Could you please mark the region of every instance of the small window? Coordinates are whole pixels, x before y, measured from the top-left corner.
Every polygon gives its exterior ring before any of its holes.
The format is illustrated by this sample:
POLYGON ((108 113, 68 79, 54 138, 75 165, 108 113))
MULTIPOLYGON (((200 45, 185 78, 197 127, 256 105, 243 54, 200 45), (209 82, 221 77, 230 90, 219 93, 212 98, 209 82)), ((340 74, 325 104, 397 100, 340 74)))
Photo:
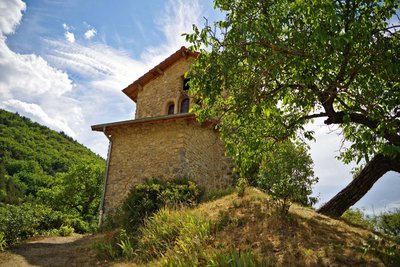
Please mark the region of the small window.
POLYGON ((189 112, 189 98, 186 98, 181 101, 181 106, 180 111, 181 113, 185 113, 189 112))
POLYGON ((167 111, 168 115, 170 115, 174 114, 174 103, 170 103, 168 106, 168 110, 167 111))
POLYGON ((183 81, 183 89, 184 91, 188 91, 189 89, 189 83, 190 79, 188 78, 184 78, 183 81))

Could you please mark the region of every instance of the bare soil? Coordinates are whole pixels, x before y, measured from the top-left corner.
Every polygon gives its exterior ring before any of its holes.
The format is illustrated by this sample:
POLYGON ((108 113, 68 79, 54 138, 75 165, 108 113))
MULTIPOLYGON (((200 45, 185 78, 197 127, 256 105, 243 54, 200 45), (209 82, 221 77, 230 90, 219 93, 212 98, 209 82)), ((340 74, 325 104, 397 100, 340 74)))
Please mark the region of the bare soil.
POLYGON ((44 237, 31 240, 12 248, 5 252, 0 252, 0 267, 17 267, 38 266, 43 267, 47 266, 51 267, 60 266, 109 266, 109 263, 105 261, 101 262, 96 258, 94 252, 90 249, 91 245, 97 237, 88 235, 74 235, 69 237, 44 237))

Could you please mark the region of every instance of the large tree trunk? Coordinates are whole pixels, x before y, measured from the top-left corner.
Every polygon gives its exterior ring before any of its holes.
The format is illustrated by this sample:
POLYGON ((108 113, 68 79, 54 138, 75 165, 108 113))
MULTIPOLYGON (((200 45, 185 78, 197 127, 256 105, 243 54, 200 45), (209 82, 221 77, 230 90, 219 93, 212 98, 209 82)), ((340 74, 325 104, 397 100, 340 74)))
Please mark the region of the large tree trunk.
POLYGON ((371 160, 353 180, 353 181, 318 210, 319 213, 332 217, 339 217, 349 208, 362 198, 372 187, 379 178, 380 178, 386 173, 390 171, 395 171, 400 172, 400 154, 394 158, 390 158, 378 153, 372 160, 371 160))

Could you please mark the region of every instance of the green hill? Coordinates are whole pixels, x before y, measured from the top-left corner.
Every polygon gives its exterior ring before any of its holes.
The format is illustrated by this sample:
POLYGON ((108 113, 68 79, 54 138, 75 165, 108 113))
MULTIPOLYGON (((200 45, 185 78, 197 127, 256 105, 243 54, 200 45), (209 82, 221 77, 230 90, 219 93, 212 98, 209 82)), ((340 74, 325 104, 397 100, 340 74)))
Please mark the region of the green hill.
POLYGON ((0 202, 11 203, 18 203, 26 197, 32 196, 35 197, 37 192, 40 188, 49 186, 57 173, 67 172, 71 166, 85 160, 90 160, 100 164, 105 161, 100 157, 62 132, 59 133, 19 115, 4 110, 0 110, 0 198, 0 202))
POLYGON ((38 229, 47 230, 65 225, 74 225, 75 230, 86 231, 96 220, 100 200, 105 161, 100 157, 62 132, 59 133, 19 115, 0 109, 0 235, 5 234, 8 244, 30 235, 38 229), (6 218, 19 218, 18 222, 13 222, 20 228, 24 228, 20 225, 33 225, 35 229, 29 229, 28 233, 16 233, 16 237, 10 233, 16 226, 9 222, 6 218))

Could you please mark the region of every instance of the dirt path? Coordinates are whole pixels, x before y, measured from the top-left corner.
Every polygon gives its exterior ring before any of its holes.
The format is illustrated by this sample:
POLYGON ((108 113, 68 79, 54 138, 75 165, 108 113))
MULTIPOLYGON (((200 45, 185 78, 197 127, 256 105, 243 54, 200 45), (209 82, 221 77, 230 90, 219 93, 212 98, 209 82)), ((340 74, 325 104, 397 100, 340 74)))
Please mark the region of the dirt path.
POLYGON ((93 242, 93 238, 90 236, 75 235, 70 237, 49 237, 32 240, 13 248, 6 252, 0 252, 0 267, 8 267, 47 266, 51 267, 56 266, 108 266, 107 262, 101 262, 97 261, 93 252, 90 248, 90 244, 93 242))

